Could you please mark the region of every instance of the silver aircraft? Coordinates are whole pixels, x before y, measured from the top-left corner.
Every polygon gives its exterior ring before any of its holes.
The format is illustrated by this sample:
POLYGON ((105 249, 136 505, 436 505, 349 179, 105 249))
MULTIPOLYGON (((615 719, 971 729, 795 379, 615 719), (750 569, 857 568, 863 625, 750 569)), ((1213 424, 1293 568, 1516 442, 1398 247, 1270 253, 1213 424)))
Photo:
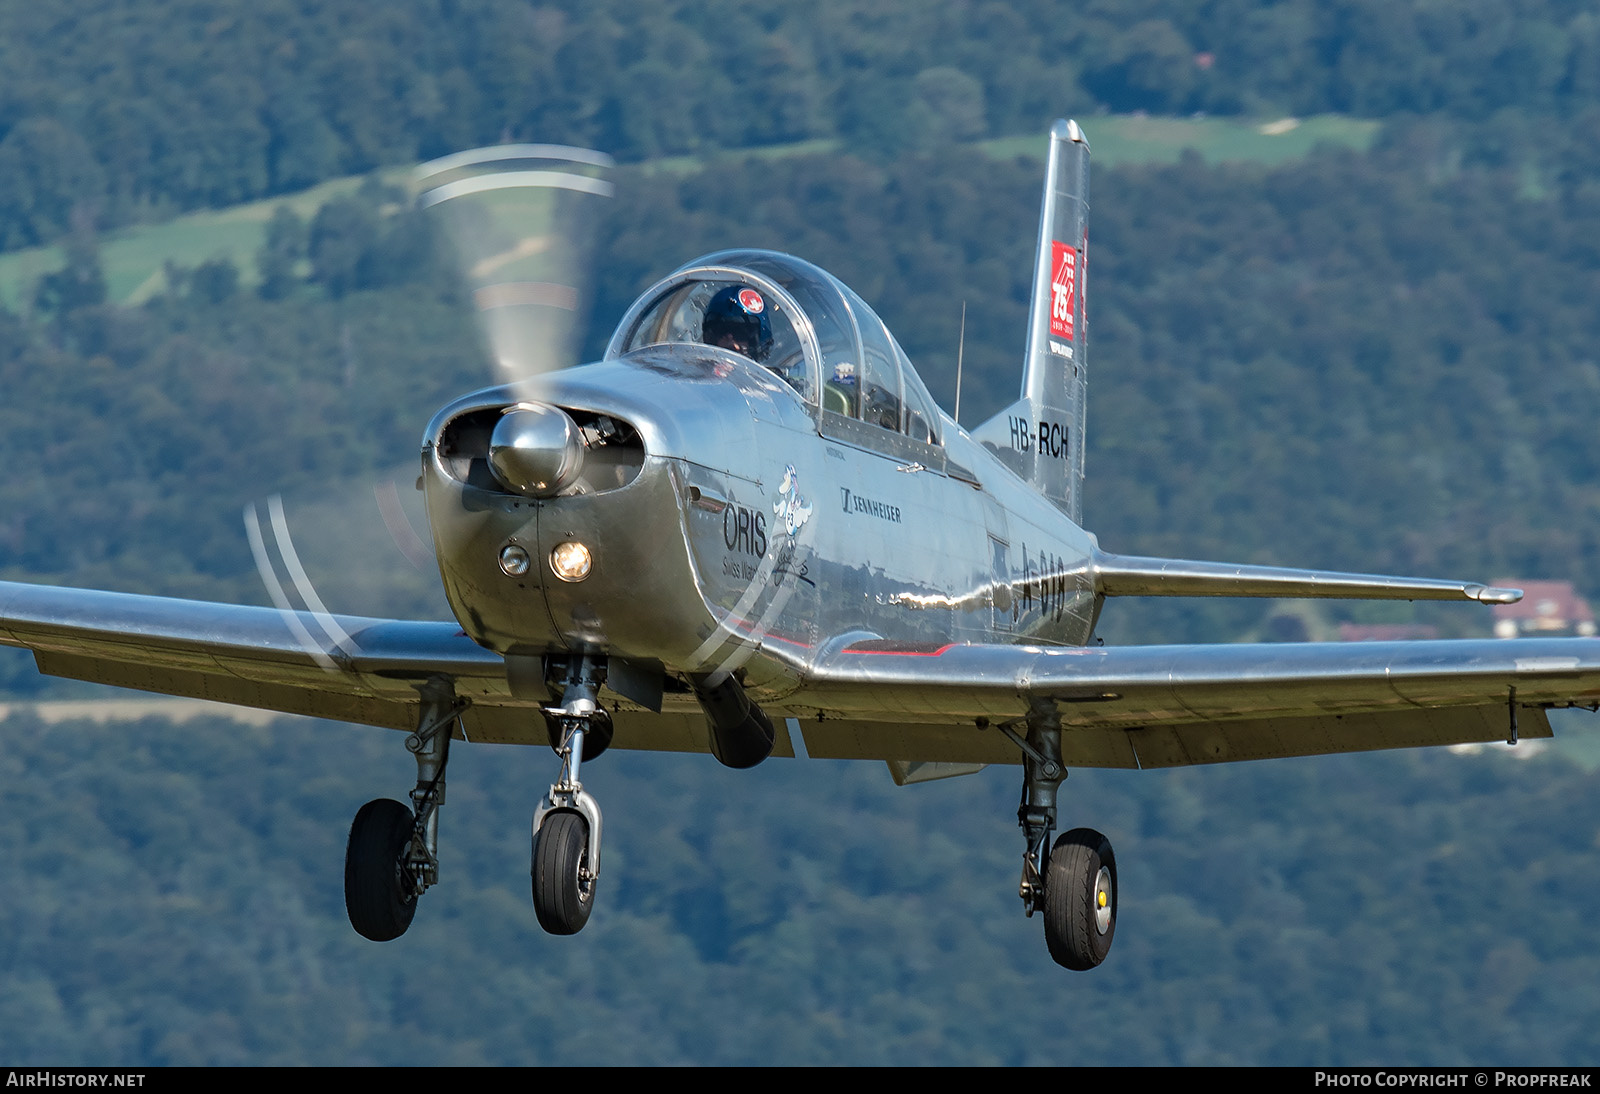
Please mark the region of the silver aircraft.
POLYGON ((1056 838, 1058 790, 1070 766, 1143 768, 1551 735, 1546 708, 1600 702, 1600 642, 1578 639, 1104 647, 1094 643, 1095 622, 1108 596, 1242 596, 1515 601, 1520 592, 1461 582, 1125 556, 1105 552, 1081 523, 1085 421, 1088 143, 1071 121, 1051 129, 1020 399, 969 433, 939 409, 891 333, 861 298, 823 270, 787 254, 735 249, 694 260, 648 288, 620 321, 601 362, 569 368, 541 332, 577 305, 573 287, 527 274, 550 240, 510 222, 505 201, 532 193, 551 205, 607 192, 603 156, 576 150, 520 145, 462 154, 424 167, 422 202, 439 210, 460 248, 503 383, 447 404, 425 429, 419 479, 452 621, 420 622, 331 615, 313 595, 307 609, 250 607, 0 583, 0 642, 32 648, 42 673, 403 730, 418 767, 410 804, 373 800, 354 817, 346 853, 346 904, 355 930, 381 942, 406 931, 422 893, 439 880, 438 826, 451 741, 549 745, 560 757, 559 777, 533 813, 532 899, 541 926, 562 935, 585 926, 602 876, 601 810, 579 773, 608 747, 709 753, 734 769, 788 756, 884 760, 900 785, 1007 763, 1021 768, 1022 907, 1041 914, 1050 955, 1069 969, 1096 967, 1111 947, 1118 912, 1117 863, 1103 834, 1076 827, 1056 838))

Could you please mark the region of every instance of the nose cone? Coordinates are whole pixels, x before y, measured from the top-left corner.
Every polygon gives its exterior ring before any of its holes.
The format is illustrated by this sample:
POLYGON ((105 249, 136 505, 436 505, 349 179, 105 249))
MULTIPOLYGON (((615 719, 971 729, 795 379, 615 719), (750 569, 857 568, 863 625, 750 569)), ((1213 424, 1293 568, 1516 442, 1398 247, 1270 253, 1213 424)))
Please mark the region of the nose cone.
POLYGON ((495 425, 489 443, 488 463, 495 478, 509 490, 527 497, 542 498, 554 497, 577 481, 582 471, 584 448, 579 428, 570 416, 559 408, 543 404, 520 403, 506 411, 495 425))

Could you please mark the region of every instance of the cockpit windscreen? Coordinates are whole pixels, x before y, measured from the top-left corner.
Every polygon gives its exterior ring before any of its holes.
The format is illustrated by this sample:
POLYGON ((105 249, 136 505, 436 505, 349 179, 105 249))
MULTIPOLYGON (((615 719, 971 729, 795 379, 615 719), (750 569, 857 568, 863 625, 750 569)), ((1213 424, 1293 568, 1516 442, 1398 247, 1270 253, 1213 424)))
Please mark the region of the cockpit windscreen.
POLYGON ((625 344, 619 350, 624 353, 648 346, 671 343, 699 343, 733 350, 769 369, 805 397, 810 398, 805 356, 787 306, 770 293, 742 282, 706 279, 688 281, 662 294, 639 318, 625 344))
POLYGON ((928 444, 939 445, 939 411, 904 353, 875 312, 847 286, 818 267, 790 255, 755 250, 719 252, 685 266, 642 296, 619 327, 607 356, 622 355, 644 347, 666 344, 703 344, 736 352, 774 373, 822 415, 851 419, 928 444))

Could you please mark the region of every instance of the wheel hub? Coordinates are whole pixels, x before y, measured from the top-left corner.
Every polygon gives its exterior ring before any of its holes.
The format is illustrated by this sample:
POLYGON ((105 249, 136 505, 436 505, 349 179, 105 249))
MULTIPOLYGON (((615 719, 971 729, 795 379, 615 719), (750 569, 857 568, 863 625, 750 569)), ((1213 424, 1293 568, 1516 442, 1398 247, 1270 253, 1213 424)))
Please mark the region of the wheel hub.
POLYGON ((1111 880, 1109 870, 1103 866, 1098 871, 1094 891, 1094 918, 1097 931, 1100 935, 1106 934, 1110 927, 1114 911, 1111 895, 1111 880))

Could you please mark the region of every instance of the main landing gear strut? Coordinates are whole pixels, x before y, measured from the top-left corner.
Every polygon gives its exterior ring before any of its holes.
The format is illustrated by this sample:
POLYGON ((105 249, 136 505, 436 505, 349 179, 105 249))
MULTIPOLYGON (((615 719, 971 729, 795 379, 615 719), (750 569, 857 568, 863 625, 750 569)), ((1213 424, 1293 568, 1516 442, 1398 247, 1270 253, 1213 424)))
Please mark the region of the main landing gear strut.
MULTIPOLYGON (((1023 719, 999 727, 1023 752, 1025 778, 1018 818, 1027 840, 1019 891, 1027 916, 1042 911, 1047 944, 1054 960, 1072 970, 1088 970, 1104 961, 1113 940, 1117 905, 1117 869, 1109 840, 1093 829, 1073 829, 1049 844, 1057 820, 1056 793, 1067 774, 1060 760, 1060 719, 1053 706, 1039 704, 1023 719), (1014 727, 1025 724, 1026 737, 1014 727)), ((445 777, 452 731, 468 702, 457 698, 450 679, 438 676, 417 687, 421 697, 417 730, 406 739, 419 771, 411 807, 387 798, 366 803, 350 827, 345 866, 346 907, 353 927, 368 940, 389 941, 402 935, 413 921, 419 896, 439 880, 438 816, 445 799, 445 777)), ((600 659, 577 655, 566 664, 559 705, 543 709, 553 747, 562 760, 560 775, 533 813, 531 888, 537 919, 548 933, 567 936, 581 930, 591 914, 600 870, 601 812, 580 781, 581 764, 600 755, 611 742, 614 727, 596 699, 606 671, 600 659)), ((729 715, 721 703, 704 701, 718 757, 730 766, 750 766, 771 751, 771 723, 751 703, 729 715)))
POLYGON ((445 772, 453 726, 468 703, 455 697, 452 681, 437 676, 417 688, 422 698, 417 730, 406 739, 407 747, 417 759, 418 784, 411 794, 412 808, 391 799, 371 800, 356 814, 349 833, 345 866, 346 911, 356 932, 373 941, 389 941, 402 935, 411 924, 420 895, 438 881, 438 812, 445 799, 445 772))
POLYGON ((1023 750, 1025 778, 1018 818, 1027 842, 1019 891, 1027 917, 1042 911, 1047 945, 1054 961, 1071 970, 1086 970, 1098 966, 1107 956, 1114 936, 1117 901, 1116 865, 1109 840, 1099 832, 1082 827, 1062 834, 1051 848, 1049 841, 1057 821, 1056 792, 1067 774, 1060 762, 1060 720, 1053 707, 1039 706, 1026 717, 1026 738, 1007 725, 1000 728, 1023 750))

